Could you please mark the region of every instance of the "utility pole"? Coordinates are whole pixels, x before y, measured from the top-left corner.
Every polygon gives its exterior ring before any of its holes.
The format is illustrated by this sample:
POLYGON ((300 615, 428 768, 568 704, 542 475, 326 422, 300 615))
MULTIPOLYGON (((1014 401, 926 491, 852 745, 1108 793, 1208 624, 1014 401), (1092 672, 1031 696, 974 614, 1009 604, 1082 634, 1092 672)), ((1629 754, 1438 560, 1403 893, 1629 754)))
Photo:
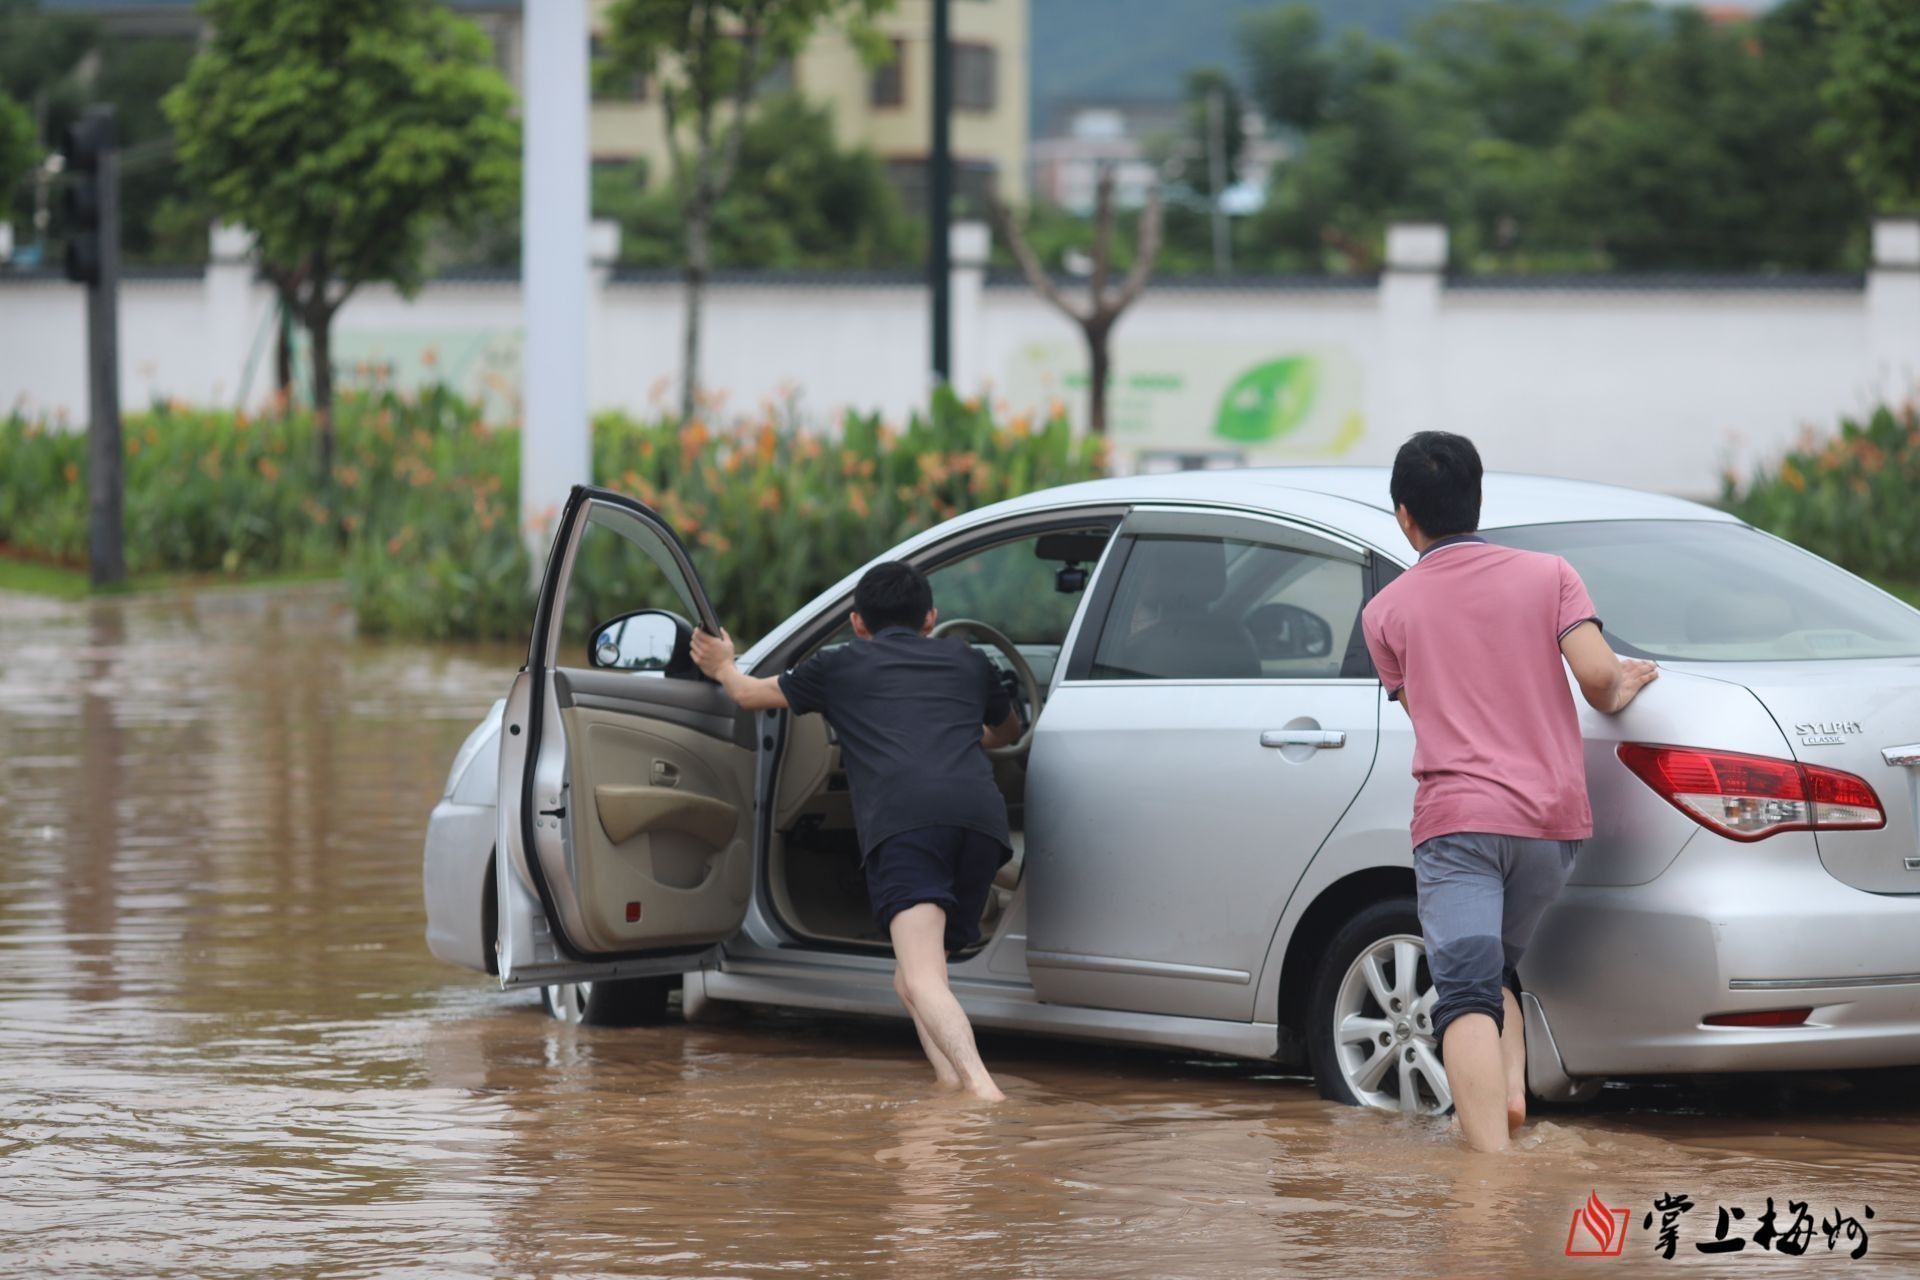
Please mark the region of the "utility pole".
POLYGON ((951 193, 951 139, 952 63, 948 0, 932 0, 932 104, 931 140, 927 190, 929 237, 928 267, 931 296, 931 368, 935 384, 945 384, 951 376, 951 274, 950 251, 951 193))
POLYGON ((1217 86, 1209 91, 1206 105, 1208 129, 1207 147, 1214 262, 1216 274, 1223 276, 1231 274, 1231 253, 1229 229, 1223 201, 1225 178, 1225 105, 1223 91, 1217 86))
POLYGON ((95 588, 122 583, 126 577, 123 540, 123 450, 118 378, 117 289, 120 267, 119 165, 113 107, 94 104, 66 131, 65 166, 68 176, 64 199, 67 229, 66 278, 88 286, 89 400, 89 576, 95 588))

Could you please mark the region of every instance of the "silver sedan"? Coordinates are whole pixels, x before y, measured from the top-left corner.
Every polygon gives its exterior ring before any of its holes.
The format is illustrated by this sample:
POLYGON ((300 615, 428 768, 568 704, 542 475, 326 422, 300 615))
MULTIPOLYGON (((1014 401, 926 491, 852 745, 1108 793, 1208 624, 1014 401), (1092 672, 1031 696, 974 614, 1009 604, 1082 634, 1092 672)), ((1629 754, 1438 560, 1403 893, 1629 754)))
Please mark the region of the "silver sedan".
MULTIPOLYGON (((961 516, 885 552, 928 571, 943 618, 999 665, 1029 728, 994 760, 1019 846, 987 905, 980 944, 952 964, 953 987, 977 1025, 1092 1040, 1172 1046, 1306 1066, 1327 1098, 1424 1114, 1448 1109, 1411 874, 1412 728, 1382 691, 1360 637, 1360 609, 1410 561, 1377 469, 1307 468, 1121 478, 1049 490, 961 516)), ((1550 1100, 1579 1098, 1610 1076, 1920 1064, 1920 613, 1833 565, 1714 510, 1673 499, 1568 480, 1488 475, 1482 532, 1493 541, 1563 555, 1584 576, 1617 653, 1659 661, 1665 677, 1618 718, 1581 711, 1596 829, 1521 969, 1532 1091, 1550 1100)), ((429 829, 424 863, 429 945, 439 957, 542 992, 564 1018, 635 1023, 663 1016, 673 986, 688 1017, 721 1000, 899 1017, 889 951, 870 917, 837 744, 820 717, 741 713, 686 660, 690 626, 719 622, 682 545, 657 514, 620 494, 581 487, 566 506, 537 604, 528 666, 459 752, 429 829)), ((765 675, 851 637, 845 622, 856 572, 793 615, 744 654, 742 667, 765 675)))

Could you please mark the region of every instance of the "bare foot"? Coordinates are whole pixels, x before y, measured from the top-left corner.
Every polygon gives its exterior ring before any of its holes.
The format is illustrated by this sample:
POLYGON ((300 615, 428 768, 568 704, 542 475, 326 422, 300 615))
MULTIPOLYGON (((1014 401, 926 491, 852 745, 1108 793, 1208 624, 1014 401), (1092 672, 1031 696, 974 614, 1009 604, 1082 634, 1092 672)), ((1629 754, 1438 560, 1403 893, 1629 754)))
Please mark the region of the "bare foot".
POLYGON ((968 1091, 975 1100, 993 1103, 1004 1101, 1006 1096, 990 1079, 970 1088, 968 1091))
POLYGON ((1510 1135, 1517 1132, 1524 1124, 1526 1120, 1526 1105, 1524 1095, 1514 1097, 1509 1097, 1507 1104, 1507 1112, 1510 1135))

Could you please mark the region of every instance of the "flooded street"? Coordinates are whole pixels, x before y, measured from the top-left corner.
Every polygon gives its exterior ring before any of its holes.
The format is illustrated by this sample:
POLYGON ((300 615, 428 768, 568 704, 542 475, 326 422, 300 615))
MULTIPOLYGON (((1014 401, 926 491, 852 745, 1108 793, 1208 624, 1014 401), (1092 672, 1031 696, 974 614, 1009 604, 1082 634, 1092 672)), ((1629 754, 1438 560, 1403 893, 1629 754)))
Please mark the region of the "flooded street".
POLYGON ((908 1028, 738 1009, 712 1024, 633 1030, 569 1027, 546 1018, 537 999, 435 961, 425 949, 419 879, 424 824, 460 740, 506 684, 518 654, 363 642, 328 588, 67 603, 0 596, 0 1272, 11 1275, 571 1275, 1284 1276, 1535 1274, 1608 1265, 1563 1257, 1573 1216, 1590 1194, 1631 1214, 1625 1253, 1610 1273, 1909 1275, 1920 1270, 1920 1070, 1807 1080, 1732 1080, 1611 1088, 1592 1106, 1546 1113, 1510 1158, 1468 1160, 1438 1128, 1322 1103, 1307 1083, 1251 1064, 991 1036, 982 1044, 1011 1101, 993 1109, 937 1098, 908 1028), (1789 1227, 1788 1199, 1862 1220, 1871 1248, 1857 1261, 1815 1225, 1806 1257, 1704 1253, 1721 1206, 1744 1209, 1729 1235, 1747 1237, 1770 1196, 1789 1227), (1688 1195, 1675 1258, 1665 1262, 1641 1219, 1663 1193, 1688 1195))

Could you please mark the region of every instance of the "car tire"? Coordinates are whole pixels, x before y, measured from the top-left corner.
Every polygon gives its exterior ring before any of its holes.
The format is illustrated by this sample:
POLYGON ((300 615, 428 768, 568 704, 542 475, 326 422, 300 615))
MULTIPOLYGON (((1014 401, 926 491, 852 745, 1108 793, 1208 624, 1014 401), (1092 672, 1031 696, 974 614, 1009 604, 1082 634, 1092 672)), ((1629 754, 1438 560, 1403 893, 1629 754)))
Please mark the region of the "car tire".
POLYGON ((586 982, 548 985, 541 988, 542 1003, 548 1014, 561 1021, 596 1026, 634 1026, 657 1025, 667 1019, 669 997, 680 981, 677 976, 586 982))
POLYGON ((1441 1114, 1452 1103, 1431 1037, 1431 987, 1414 897, 1405 894, 1374 902, 1355 913, 1331 938, 1313 980, 1307 1011, 1307 1053, 1322 1098, 1404 1112, 1410 1096, 1415 1114, 1441 1114), (1360 961, 1370 955, 1391 993, 1388 1008, 1375 997, 1360 961), (1349 1017, 1372 1025, 1373 1035, 1342 1042, 1339 1030, 1349 1017), (1366 1087, 1375 1062, 1378 1076, 1366 1087))

